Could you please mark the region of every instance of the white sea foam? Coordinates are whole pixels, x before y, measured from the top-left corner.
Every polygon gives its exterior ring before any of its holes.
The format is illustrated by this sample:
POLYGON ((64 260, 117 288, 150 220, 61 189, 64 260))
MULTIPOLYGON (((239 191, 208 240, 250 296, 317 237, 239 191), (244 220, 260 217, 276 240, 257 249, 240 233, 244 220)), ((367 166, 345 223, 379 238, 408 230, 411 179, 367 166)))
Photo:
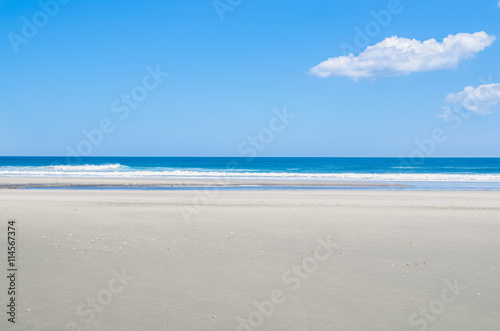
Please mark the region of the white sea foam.
POLYGON ((319 180, 344 181, 389 182, 401 182, 422 181, 431 182, 435 181, 442 182, 500 182, 500 174, 445 174, 441 173, 417 174, 411 174, 387 173, 383 174, 363 173, 301 173, 279 172, 258 172, 244 171, 238 172, 216 171, 172 170, 165 170, 159 169, 135 171, 131 168, 126 167, 119 164, 111 164, 96 166, 92 165, 70 166, 30 167, 0 167, 0 176, 9 177, 19 176, 24 177, 71 177, 94 178, 133 178, 196 179, 214 179, 221 178, 277 180, 319 180))
POLYGON ((55 166, 41 167, 44 168, 51 168, 55 170, 68 171, 101 171, 117 169, 124 167, 119 163, 117 164, 93 165, 61 165, 55 166))

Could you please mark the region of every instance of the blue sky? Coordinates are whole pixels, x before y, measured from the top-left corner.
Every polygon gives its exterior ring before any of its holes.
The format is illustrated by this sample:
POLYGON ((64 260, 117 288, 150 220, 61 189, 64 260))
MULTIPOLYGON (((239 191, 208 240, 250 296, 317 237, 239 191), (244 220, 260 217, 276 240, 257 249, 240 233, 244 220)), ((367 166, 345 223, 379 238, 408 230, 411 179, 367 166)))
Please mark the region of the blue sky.
POLYGON ((60 1, 0 0, 0 21, 0 155, 67 155, 69 150, 92 155, 209 156, 242 156, 237 147, 268 128, 277 108, 297 116, 258 150, 258 156, 407 156, 419 149, 425 156, 500 156, 500 111, 499 84, 500 33, 500 8, 496 0, 431 2, 419 0, 383 1, 295 1, 222 0, 216 2, 209 0, 141 1, 60 1), (369 49, 359 43, 353 59, 344 60, 341 45, 355 45, 356 31, 370 29, 369 49), (123 94, 130 94, 134 88, 142 100, 126 116, 115 110, 123 94), (434 142, 434 147, 425 148, 437 128, 447 137, 444 142, 434 142), (377 22, 372 14, 391 9, 396 8, 388 21, 377 22), (394 47, 386 48, 388 42, 409 48, 410 56, 394 47), (150 73, 155 70, 169 73, 154 80, 150 73), (102 135, 86 136, 84 131, 101 130, 102 135), (103 120, 106 127, 113 126, 108 134, 100 129, 103 120), (312 69, 332 58, 321 67, 321 76, 312 69), (450 120, 461 115, 461 123, 450 120), (144 90, 144 79, 151 89, 144 90), (442 40, 451 35, 449 44, 442 40), (37 32, 28 28, 32 24, 37 32))

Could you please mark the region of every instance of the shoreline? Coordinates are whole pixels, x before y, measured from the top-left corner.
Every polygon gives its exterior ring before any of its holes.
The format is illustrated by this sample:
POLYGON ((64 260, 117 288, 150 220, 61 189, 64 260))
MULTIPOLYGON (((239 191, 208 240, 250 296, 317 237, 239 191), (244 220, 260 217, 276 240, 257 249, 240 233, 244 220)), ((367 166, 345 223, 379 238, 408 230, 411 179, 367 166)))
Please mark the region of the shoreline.
POLYGON ((400 191, 500 191, 500 183, 494 182, 477 182, 439 181, 396 181, 386 182, 364 181, 303 180, 284 179, 280 180, 252 179, 241 179, 224 177, 207 179, 186 178, 182 179, 166 179, 162 178, 152 179, 139 178, 65 177, 0 177, 0 189, 17 189, 46 190, 50 189, 59 190, 130 190, 185 191, 208 190, 231 191, 266 191, 305 190, 309 191, 320 190, 335 190, 400 191))
POLYGON ((39 188, 43 189, 54 188, 60 189, 67 188, 146 188, 246 188, 250 187, 275 188, 284 188, 288 187, 305 188, 344 188, 409 188, 411 185, 392 183, 358 182, 323 181, 287 180, 248 180, 220 178, 216 179, 158 179, 114 178, 87 178, 65 177, 0 177, 0 189, 10 189, 39 188))

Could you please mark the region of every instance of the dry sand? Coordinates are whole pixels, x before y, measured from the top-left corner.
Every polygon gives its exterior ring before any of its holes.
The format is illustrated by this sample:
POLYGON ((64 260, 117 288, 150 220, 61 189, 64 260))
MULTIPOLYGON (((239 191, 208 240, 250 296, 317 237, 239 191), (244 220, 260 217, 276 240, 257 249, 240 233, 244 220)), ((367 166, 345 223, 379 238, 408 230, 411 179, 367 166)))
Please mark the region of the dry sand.
MULTIPOLYGON (((16 219, 18 260, 16 325, 7 322, 8 315, 4 312, 0 321, 0 330, 148 330, 421 330, 497 330, 500 322, 500 192, 332 191, 224 191, 217 194, 192 191, 101 191, 0 189, 0 200, 2 265, 6 274, 6 232, 8 219, 16 219), (263 304, 261 314, 254 303, 263 304), (417 326, 410 325, 410 317, 417 326)), ((0 284, 0 299, 6 312, 8 281, 4 276, 0 284)))

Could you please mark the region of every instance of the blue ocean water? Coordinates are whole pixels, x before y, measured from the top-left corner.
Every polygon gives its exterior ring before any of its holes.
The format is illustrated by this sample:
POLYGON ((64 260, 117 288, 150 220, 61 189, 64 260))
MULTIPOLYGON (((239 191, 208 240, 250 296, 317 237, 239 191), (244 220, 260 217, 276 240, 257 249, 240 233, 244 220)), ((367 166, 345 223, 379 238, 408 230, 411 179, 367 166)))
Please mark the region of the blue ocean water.
POLYGON ((418 159, 396 158, 336 158, 317 158, 313 157, 295 158, 283 157, 261 158, 197 157, 84 157, 77 161, 64 157, 0 157, 0 177, 76 177, 99 178, 168 178, 174 179, 191 178, 226 178, 276 180, 315 180, 412 183, 418 182, 420 186, 424 185, 445 187, 455 183, 462 183, 469 188, 500 187, 500 158, 424 158, 418 159))
POLYGON ((300 158, 280 157, 258 158, 198 157, 84 157, 76 161, 62 157, 0 157, 0 177, 71 177, 94 178, 115 178, 212 179, 229 178, 238 179, 335 181, 374 182, 406 184, 415 189, 500 190, 500 158, 431 158, 411 159, 386 157, 378 158, 348 158, 338 157, 326 158, 306 157, 300 158))

